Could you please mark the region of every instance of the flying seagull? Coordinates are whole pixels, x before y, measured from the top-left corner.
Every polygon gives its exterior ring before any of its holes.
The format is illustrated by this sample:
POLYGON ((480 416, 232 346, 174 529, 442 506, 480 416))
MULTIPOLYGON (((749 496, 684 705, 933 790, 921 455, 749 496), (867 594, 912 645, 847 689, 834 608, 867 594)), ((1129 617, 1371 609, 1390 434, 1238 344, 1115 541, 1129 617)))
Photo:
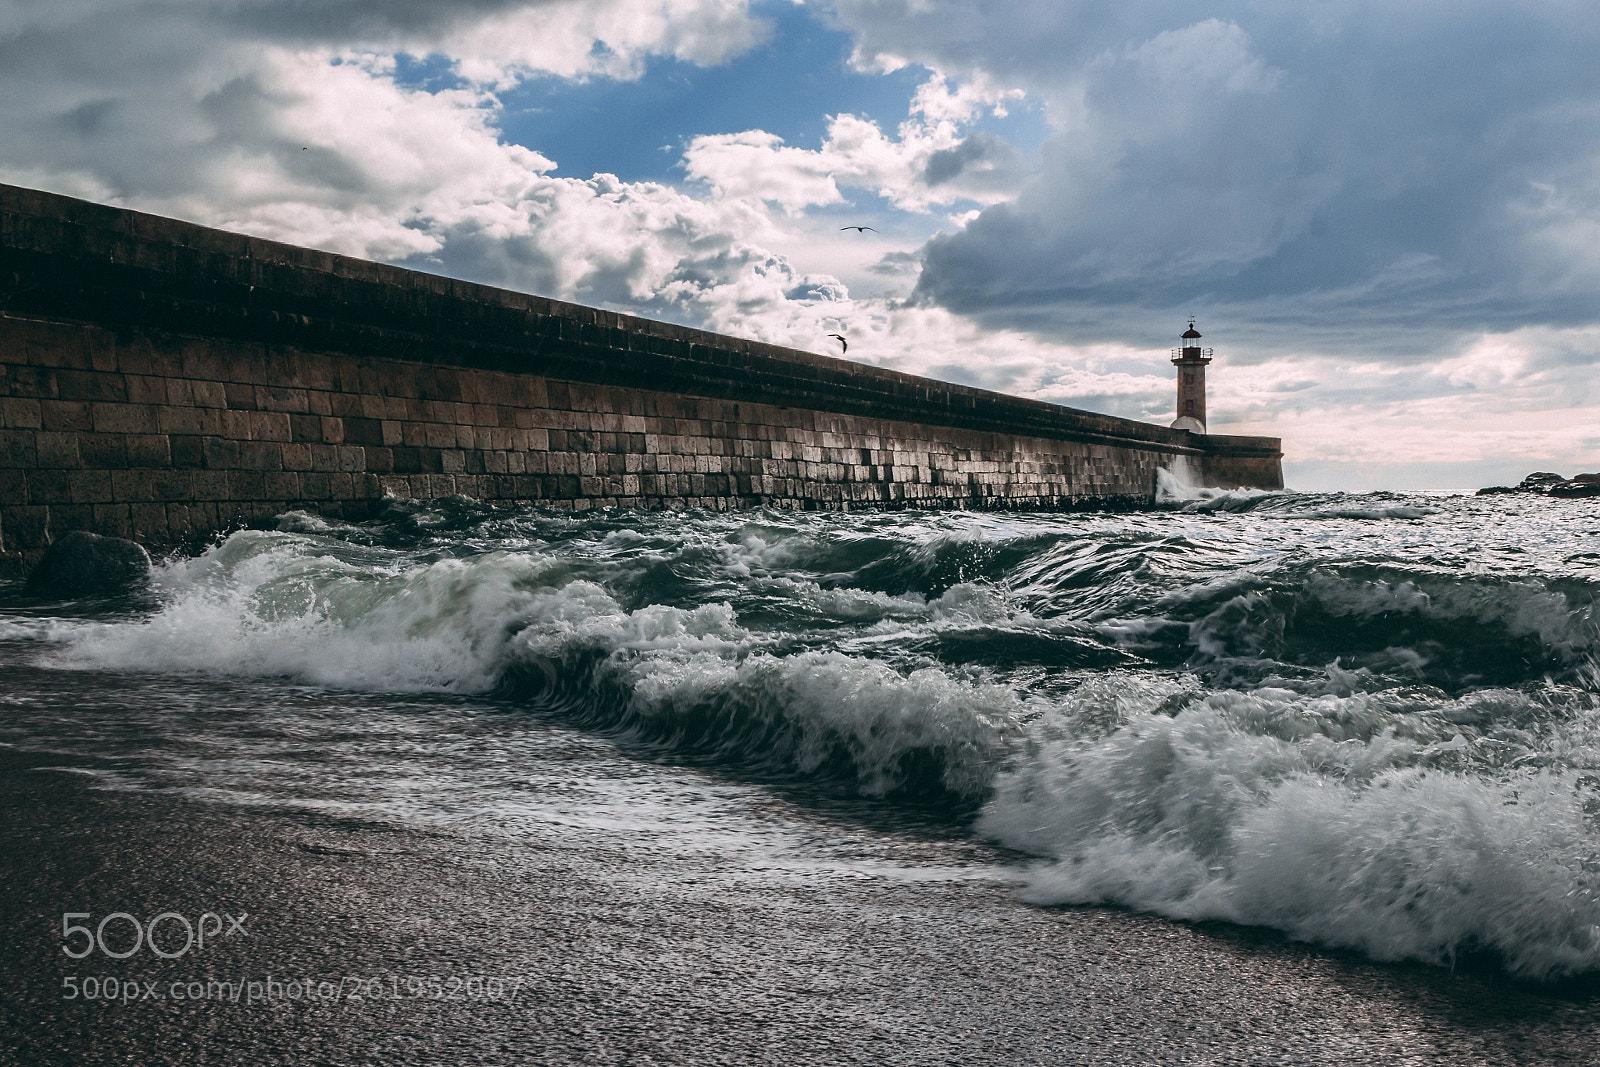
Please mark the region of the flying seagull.
POLYGON ((848 348, 848 342, 843 334, 829 334, 828 336, 837 340, 841 345, 841 353, 847 352, 848 348))
POLYGON ((840 228, 841 232, 845 230, 855 230, 859 232, 863 232, 867 231, 878 232, 876 229, 870 226, 858 225, 848 225, 840 228))

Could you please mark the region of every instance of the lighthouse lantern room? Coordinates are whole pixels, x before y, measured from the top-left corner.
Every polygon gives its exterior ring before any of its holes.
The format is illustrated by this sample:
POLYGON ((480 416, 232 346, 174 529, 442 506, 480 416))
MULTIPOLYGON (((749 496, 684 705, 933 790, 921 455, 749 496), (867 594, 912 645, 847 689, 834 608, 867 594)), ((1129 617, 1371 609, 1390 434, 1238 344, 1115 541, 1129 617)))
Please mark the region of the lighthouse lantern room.
POLYGON ((1192 317, 1181 337, 1182 348, 1173 351, 1171 362, 1178 368, 1177 387, 1177 417, 1171 425, 1176 428, 1202 433, 1206 432, 1205 368, 1212 361, 1213 349, 1200 347, 1201 334, 1196 330, 1192 317))

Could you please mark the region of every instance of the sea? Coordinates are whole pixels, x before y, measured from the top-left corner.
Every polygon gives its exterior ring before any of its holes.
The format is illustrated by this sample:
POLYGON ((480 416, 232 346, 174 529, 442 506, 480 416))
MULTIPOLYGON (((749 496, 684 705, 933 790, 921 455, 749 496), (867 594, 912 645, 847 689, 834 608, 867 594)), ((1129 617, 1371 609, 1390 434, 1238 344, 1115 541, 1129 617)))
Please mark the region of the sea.
MULTIPOLYGON (((597 884, 667 956, 609 961, 607 974, 646 970, 711 935, 650 908, 712 916, 754 885, 773 903, 761 927, 820 955, 851 950, 794 911, 800 889, 847 913, 871 886, 891 886, 902 910, 937 899, 940 923, 898 928, 896 946, 960 943, 962 916, 1009 908, 1033 945, 1071 957, 1071 922, 1112 922, 1151 938, 1220 938, 1229 953, 1383 974, 1480 974, 1513 990, 1592 981, 1600 965, 1600 500, 1378 492, 1362 494, 1200 490, 1164 478, 1155 509, 1125 513, 569 511, 446 500, 388 500, 372 521, 345 524, 298 511, 157 563, 147 596, 51 603, 0 589, 0 751, 90 796, 158 804, 174 850, 185 827, 274 825, 272 840, 316 870, 406 863, 411 848, 454 850, 488 878, 519 870, 541 885, 597 884)), ((141 884, 145 910, 221 911, 192 880, 174 902, 123 853, 93 899, 41 899, 46 914, 132 912, 113 888, 141 884)), ((263 945, 283 903, 254 899, 263 945)), ((501 890, 538 926, 540 893, 501 890)), ((588 907, 576 890, 548 907, 570 920, 588 907)), ((466 891, 439 914, 466 923, 476 908, 466 891)), ((49 863, 57 832, 45 827, 29 862, 49 863)), ((107 1015, 53 1018, 93 1034, 107 1015)), ((553 950, 523 970, 567 966, 553 950)), ((36 932, 54 960, 59 929, 36 932)), ((702 1039, 729 1020, 686 1025, 702 1039)))

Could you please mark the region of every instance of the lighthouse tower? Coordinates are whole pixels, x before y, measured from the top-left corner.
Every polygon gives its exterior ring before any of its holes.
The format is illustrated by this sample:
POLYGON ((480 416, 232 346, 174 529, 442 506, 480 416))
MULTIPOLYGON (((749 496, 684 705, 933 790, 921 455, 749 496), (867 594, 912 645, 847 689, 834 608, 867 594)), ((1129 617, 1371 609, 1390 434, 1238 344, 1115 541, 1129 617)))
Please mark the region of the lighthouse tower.
POLYGON ((1182 347, 1174 351, 1171 362, 1178 368, 1177 387, 1177 416, 1171 427, 1202 433, 1206 432, 1205 368, 1212 360, 1212 349, 1202 349, 1199 343, 1202 335, 1196 330, 1192 317, 1185 332, 1181 335, 1182 347))

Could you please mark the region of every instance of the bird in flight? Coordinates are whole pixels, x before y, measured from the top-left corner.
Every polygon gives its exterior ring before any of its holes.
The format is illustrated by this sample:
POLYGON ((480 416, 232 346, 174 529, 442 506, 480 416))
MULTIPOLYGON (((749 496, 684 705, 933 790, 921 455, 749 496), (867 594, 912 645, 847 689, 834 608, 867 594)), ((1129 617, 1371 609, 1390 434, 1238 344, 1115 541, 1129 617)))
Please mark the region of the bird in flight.
POLYGON ((841 232, 845 230, 855 230, 859 232, 867 232, 865 231, 880 232, 871 226, 857 225, 848 225, 840 228, 841 232))
POLYGON ((829 334, 828 336, 837 340, 841 345, 841 353, 847 352, 848 348, 848 342, 843 334, 829 334))

